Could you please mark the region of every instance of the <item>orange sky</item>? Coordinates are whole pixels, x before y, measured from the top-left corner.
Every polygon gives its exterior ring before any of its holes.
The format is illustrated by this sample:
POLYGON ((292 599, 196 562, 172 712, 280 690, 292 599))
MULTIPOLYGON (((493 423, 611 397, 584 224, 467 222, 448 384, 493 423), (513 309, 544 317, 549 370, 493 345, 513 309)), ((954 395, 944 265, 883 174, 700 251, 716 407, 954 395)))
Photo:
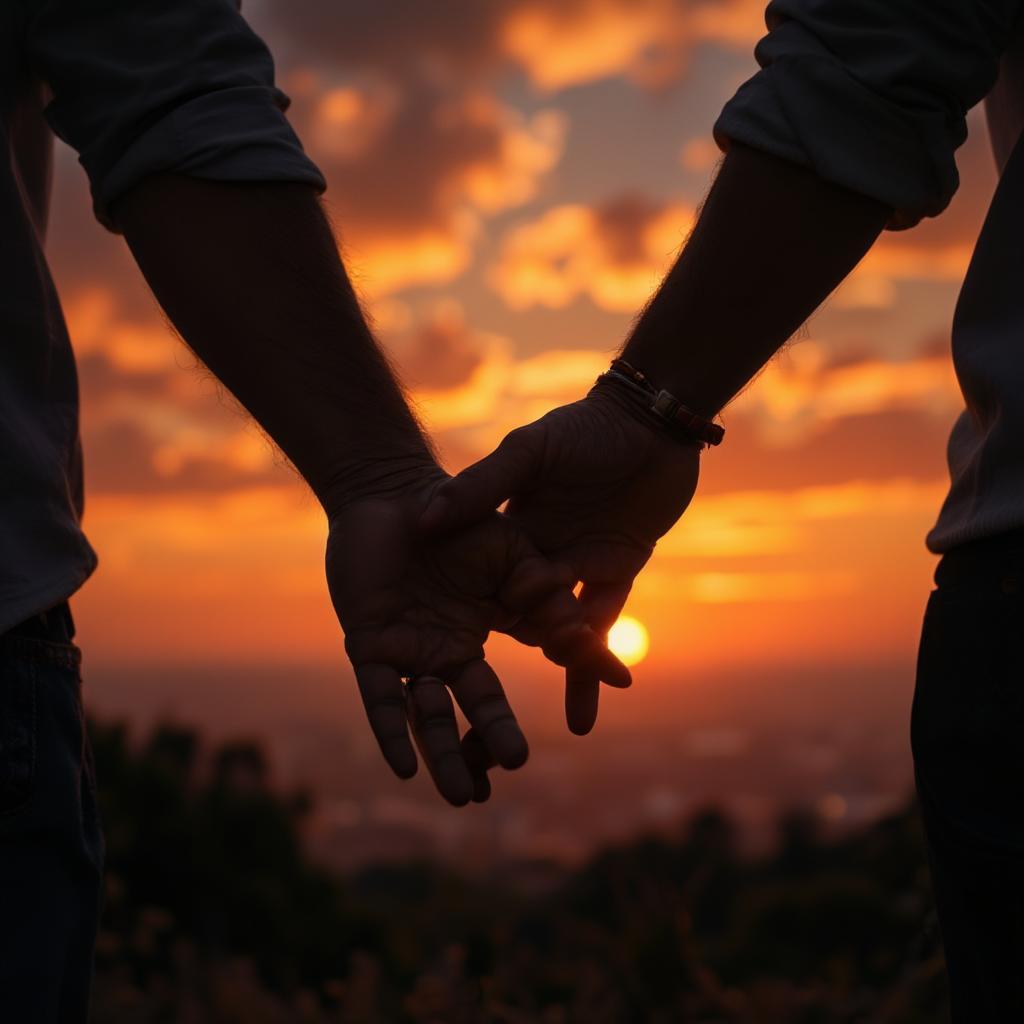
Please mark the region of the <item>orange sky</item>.
MULTIPOLYGON (((756 0, 689 5, 667 0, 504 0, 457 11, 416 3, 291 5, 265 0, 245 8, 278 57, 279 79, 294 100, 290 117, 329 181, 328 199, 347 259, 377 325, 453 470, 488 451, 510 427, 584 393, 684 238, 716 161, 709 134, 717 110, 752 69, 763 4, 756 0)), ((933 563, 922 543, 944 493, 944 439, 960 404, 948 357, 949 323, 960 279, 994 179, 982 123, 973 116, 971 138, 960 156, 964 187, 944 219, 886 239, 776 363, 725 414, 727 444, 707 456, 696 503, 641 577, 628 610, 649 627, 653 646, 641 678, 739 665, 910 661, 933 563)), ((122 243, 92 223, 82 172, 62 149, 49 250, 81 365, 88 496, 86 526, 102 565, 76 602, 80 634, 94 665, 150 660, 230 663, 333 662, 343 655, 322 579, 323 519, 303 487, 167 332, 122 243)), ((498 661, 517 674, 534 658, 500 644, 498 661)))

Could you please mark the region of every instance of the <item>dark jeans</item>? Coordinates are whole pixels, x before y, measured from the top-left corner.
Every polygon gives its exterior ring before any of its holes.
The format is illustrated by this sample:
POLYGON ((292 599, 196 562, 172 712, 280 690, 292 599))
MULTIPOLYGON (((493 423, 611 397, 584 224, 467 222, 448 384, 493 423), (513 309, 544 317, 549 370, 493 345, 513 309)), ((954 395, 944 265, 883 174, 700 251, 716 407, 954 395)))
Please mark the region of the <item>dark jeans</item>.
POLYGON ((954 1023, 1024 1022, 1024 532, 955 548, 940 561, 924 621, 911 730, 917 788, 926 831, 934 890, 946 953, 954 1023))
POLYGON ((96 808, 94 774, 81 703, 80 653, 72 642, 74 629, 66 604, 0 636, 0 1019, 16 1024, 47 1024, 86 1021, 101 892, 103 844, 96 808))

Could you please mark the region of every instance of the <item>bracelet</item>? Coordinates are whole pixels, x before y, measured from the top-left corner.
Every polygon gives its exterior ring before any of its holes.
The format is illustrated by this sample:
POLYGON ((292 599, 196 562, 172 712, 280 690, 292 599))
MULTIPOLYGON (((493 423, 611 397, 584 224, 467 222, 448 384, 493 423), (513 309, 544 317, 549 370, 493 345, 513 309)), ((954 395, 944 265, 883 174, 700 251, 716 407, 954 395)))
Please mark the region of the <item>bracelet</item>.
POLYGON ((621 358, 612 359, 609 370, 599 376, 597 382, 620 383, 628 385, 650 400, 649 408, 668 428, 680 432, 688 438, 710 446, 717 446, 723 441, 725 431, 723 427, 699 415, 684 405, 669 392, 655 388, 643 373, 621 358))

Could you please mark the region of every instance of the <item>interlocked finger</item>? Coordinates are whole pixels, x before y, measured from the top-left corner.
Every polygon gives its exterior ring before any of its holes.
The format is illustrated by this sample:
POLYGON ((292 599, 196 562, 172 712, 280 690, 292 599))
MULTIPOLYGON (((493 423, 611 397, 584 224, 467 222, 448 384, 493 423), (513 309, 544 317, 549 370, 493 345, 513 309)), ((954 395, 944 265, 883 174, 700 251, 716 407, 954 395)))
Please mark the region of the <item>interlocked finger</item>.
POLYGON ((408 715, 416 744, 441 795, 455 806, 464 806, 473 796, 473 781, 462 754, 454 708, 451 697, 443 681, 435 677, 421 676, 410 681, 406 688, 408 715))
POLYGON ((520 614, 528 614, 554 592, 570 592, 576 581, 575 575, 570 567, 563 564, 551 562, 538 553, 534 556, 522 558, 515 566, 499 592, 499 599, 505 607, 520 614))
POLYGON ((387 763, 399 778, 407 779, 416 774, 417 760, 408 732, 405 694, 401 678, 392 667, 372 663, 355 666, 355 671, 357 683, 371 728, 387 763))
POLYGON ((546 657, 555 663, 578 672, 593 675, 610 685, 622 688, 629 686, 631 681, 629 670, 606 647, 603 637, 588 625, 581 605, 569 589, 555 591, 534 610, 528 619, 540 632, 542 640, 540 645, 546 657))
POLYGON ((451 683, 451 690, 463 712, 494 762, 507 769, 515 769, 524 764, 528 756, 528 746, 498 678, 486 661, 478 660, 466 664, 451 683))
MULTIPOLYGON (((586 668, 570 666, 566 671, 565 709, 567 724, 571 732, 581 736, 591 732, 597 718, 601 677, 599 672, 586 668)), ((622 609, 631 589, 631 582, 623 583, 585 583, 581 591, 579 601, 587 622, 597 635, 603 640, 622 609)))

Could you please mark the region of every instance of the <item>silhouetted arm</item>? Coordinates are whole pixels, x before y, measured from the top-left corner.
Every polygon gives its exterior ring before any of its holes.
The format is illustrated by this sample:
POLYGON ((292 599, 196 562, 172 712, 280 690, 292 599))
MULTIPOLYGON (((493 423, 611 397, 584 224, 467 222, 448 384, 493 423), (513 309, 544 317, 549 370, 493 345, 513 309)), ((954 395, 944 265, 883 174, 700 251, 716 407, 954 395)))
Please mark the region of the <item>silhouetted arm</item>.
POLYGON ((639 320, 624 349, 624 358, 685 404, 705 416, 715 415, 757 372, 861 260, 885 226, 893 210, 881 202, 825 180, 799 165, 735 143, 727 154, 683 252, 639 320))
POLYGON ((440 475, 433 456, 368 328, 337 251, 337 245, 312 187, 287 183, 247 184, 210 182, 179 175, 159 175, 144 180, 113 206, 114 217, 155 295, 184 339, 278 444, 315 491, 329 515, 344 504, 367 495, 386 494, 426 474, 440 475))
POLYGON ((661 386, 706 415, 720 411, 854 267, 884 227, 905 228, 943 211, 959 185, 954 153, 967 136, 966 112, 990 91, 1022 10, 1021 0, 772 0, 765 13, 769 31, 754 50, 761 69, 737 91, 719 116, 714 135, 728 154, 687 246, 627 343, 626 356, 661 386))

